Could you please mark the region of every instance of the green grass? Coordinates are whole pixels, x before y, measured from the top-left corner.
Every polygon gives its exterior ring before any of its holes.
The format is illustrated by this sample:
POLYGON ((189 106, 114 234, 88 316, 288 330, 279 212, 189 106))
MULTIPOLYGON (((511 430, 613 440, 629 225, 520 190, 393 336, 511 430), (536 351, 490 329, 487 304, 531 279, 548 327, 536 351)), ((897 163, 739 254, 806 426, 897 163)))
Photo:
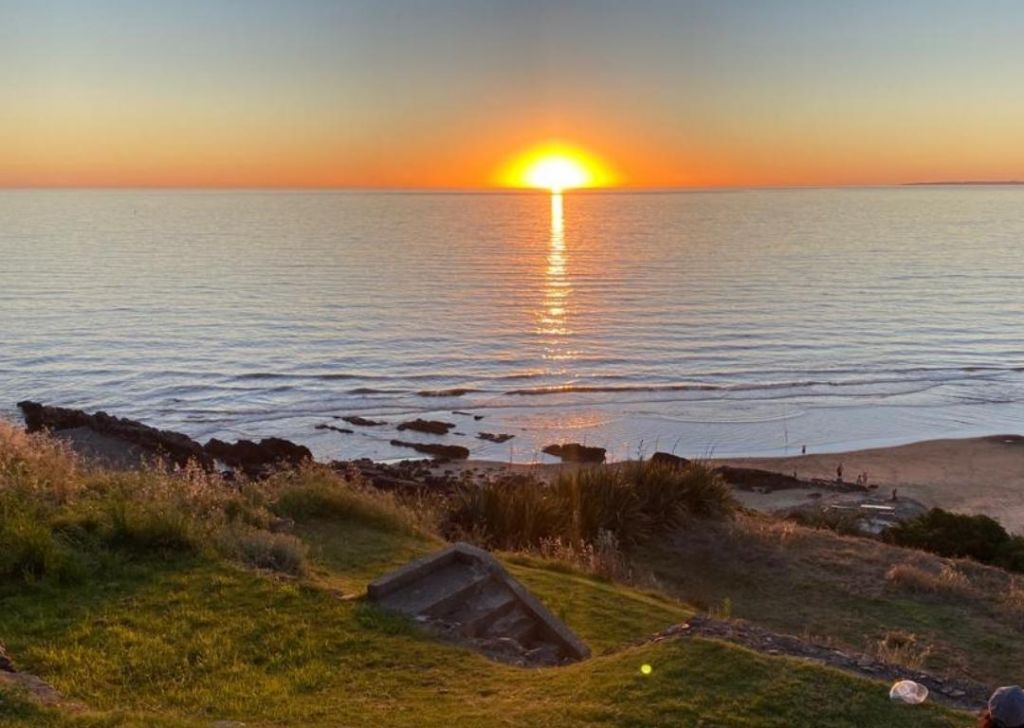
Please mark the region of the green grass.
MULTIPOLYGON (((501 555, 510 570, 593 648, 594 658, 559 668, 523 669, 492 662, 469 650, 433 639, 409 623, 355 598, 372 578, 443 544, 422 525, 428 520, 390 499, 353 488, 321 470, 283 476, 247 494, 219 495, 209 482, 178 493, 173 478, 140 484, 154 499, 138 500, 117 475, 62 485, 58 497, 51 474, 84 478, 46 458, 31 463, 31 442, 12 458, 0 445, 0 487, 9 505, 31 506, 48 538, 87 557, 76 579, 42 568, 27 578, 16 569, 0 580, 0 637, 21 668, 49 681, 68 699, 89 706, 84 713, 40 707, 11 690, 0 690, 0 726, 209 726, 214 720, 240 720, 251 726, 751 726, 963 726, 969 717, 932 705, 910 709, 889 703, 887 686, 783 658, 759 655, 734 646, 697 639, 627 646, 693 614, 689 606, 671 598, 580 573, 564 564, 521 555, 501 555), (301 577, 252 569, 216 543, 239 524, 257 531, 280 511, 292 514, 306 563, 301 577), (102 509, 111 493, 156 515, 108 521, 102 509), (201 503, 183 497, 198 491, 201 503)), ((122 476, 127 483, 155 476, 122 476)))
MULTIPOLYGON (((130 725, 159 717, 170 725, 197 725, 220 719, 242 720, 251 725, 389 725, 674 726, 695 724, 781 726, 806 725, 963 726, 965 718, 934 707, 906 710, 888 703, 885 686, 716 643, 692 640, 635 647, 603 656, 599 654, 686 618, 690 610, 671 600, 518 558, 510 569, 592 646, 599 656, 565 668, 525 670, 490 662, 474 653, 432 640, 406 623, 361 602, 343 600, 319 584, 279 580, 200 558, 126 563, 103 580, 72 586, 37 584, 3 591, 0 633, 23 667, 45 677, 67 696, 91 706, 99 715, 74 717, 17 704, 0 712, 4 725, 130 725), (644 662, 654 666, 650 677, 638 672, 644 662)), ((358 585, 371 575, 358 564, 343 572, 345 543, 360 543, 385 565, 434 546, 343 522, 308 526, 320 537, 317 573, 358 585)))
POLYGON ((818 531, 769 521, 762 517, 744 517, 734 524, 693 523, 673 538, 648 546, 640 556, 666 591, 684 600, 708 609, 729 598, 733 615, 778 631, 812 638, 839 648, 869 653, 888 632, 899 631, 916 635, 920 644, 931 647, 922 667, 932 672, 970 678, 993 686, 1014 682, 1024 670, 1024 654, 1005 647, 1020 640, 1021 612, 1009 608, 1011 576, 999 570, 963 562, 952 563, 968 577, 971 584, 968 594, 916 594, 888 581, 886 575, 894 565, 907 563, 937 565, 947 563, 938 557, 894 547, 871 540, 839 536, 827 530, 818 531))

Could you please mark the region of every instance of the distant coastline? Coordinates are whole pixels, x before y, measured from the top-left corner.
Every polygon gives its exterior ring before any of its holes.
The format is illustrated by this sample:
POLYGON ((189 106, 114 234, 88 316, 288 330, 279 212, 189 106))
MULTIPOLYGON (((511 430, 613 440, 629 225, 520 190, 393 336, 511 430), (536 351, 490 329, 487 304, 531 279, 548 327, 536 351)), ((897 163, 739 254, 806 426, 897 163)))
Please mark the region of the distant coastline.
POLYGON ((961 181, 922 181, 906 183, 903 186, 1019 186, 1024 185, 1024 180, 1006 180, 1002 181, 980 180, 965 180, 961 181))

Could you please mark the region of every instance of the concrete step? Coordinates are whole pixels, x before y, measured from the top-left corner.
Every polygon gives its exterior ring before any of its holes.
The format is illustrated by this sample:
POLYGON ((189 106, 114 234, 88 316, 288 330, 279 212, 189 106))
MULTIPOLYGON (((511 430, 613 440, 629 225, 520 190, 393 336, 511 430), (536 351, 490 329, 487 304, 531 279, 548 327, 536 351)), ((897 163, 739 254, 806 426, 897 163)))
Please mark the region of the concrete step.
POLYGON ((422 579, 389 594, 382 601, 382 606, 411 616, 424 615, 438 617, 487 581, 488 575, 463 564, 455 563, 444 567, 430 574, 430 579, 422 579))
POLYGON ((379 606, 415 619, 429 629, 436 629, 446 638, 460 638, 490 657, 513 664, 549 665, 587 658, 588 648, 490 554, 469 544, 457 543, 431 555, 417 559, 396 570, 373 581, 367 588, 368 599, 379 606))
POLYGON ((500 596, 498 600, 489 602, 486 607, 479 607, 469 614, 462 620, 462 633, 468 637, 474 637, 483 633, 496 621, 517 607, 518 602, 510 592, 505 591, 500 596))
POLYGON ((490 624, 484 632, 484 636, 493 638, 506 637, 514 640, 524 647, 528 646, 536 632, 536 624, 534 619, 517 607, 506 613, 490 624))

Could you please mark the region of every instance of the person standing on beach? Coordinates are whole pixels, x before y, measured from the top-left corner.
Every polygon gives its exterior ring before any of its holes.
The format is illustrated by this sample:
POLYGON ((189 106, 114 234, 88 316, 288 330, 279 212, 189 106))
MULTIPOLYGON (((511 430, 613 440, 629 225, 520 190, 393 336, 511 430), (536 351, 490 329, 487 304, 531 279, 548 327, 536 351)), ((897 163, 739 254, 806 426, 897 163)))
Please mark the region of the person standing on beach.
POLYGON ((843 467, 841 463, 837 467, 836 471, 837 477, 837 482, 843 482, 843 467))

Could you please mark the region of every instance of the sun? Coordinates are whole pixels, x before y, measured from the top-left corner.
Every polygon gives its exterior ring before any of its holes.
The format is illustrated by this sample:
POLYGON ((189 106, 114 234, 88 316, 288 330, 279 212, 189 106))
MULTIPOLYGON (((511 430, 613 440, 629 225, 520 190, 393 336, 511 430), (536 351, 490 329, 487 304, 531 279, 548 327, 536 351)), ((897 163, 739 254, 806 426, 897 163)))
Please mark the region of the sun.
POLYGON ((563 156, 553 155, 539 159, 531 164, 525 171, 524 180, 530 187, 547 188, 554 192, 559 192, 568 188, 588 187, 591 176, 583 165, 571 158, 563 156))
POLYGON ((536 188, 559 192, 570 189, 611 186, 617 179, 604 162, 593 155, 578 148, 561 143, 552 142, 535 147, 517 156, 505 166, 497 181, 504 186, 536 188))

